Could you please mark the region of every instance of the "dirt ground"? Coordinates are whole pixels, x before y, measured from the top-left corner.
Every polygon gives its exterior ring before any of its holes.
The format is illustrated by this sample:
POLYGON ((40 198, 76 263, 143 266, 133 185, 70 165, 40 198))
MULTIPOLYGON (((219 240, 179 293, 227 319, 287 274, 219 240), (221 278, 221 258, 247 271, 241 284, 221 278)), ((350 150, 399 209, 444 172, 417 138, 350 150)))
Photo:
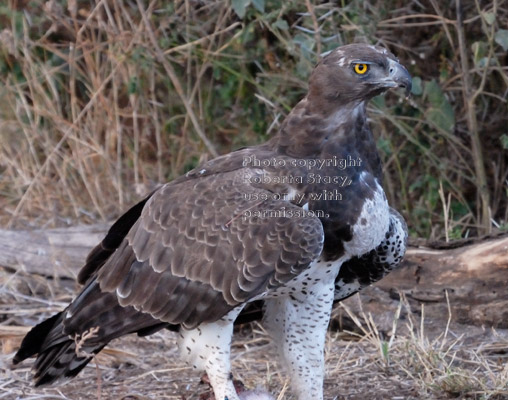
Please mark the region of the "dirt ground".
MULTIPOLYGON (((363 315, 357 311, 361 300, 356 296, 334 311, 335 321, 328 335, 326 355, 325 399, 393 399, 508 399, 508 332, 479 327, 469 327, 452 324, 448 326, 435 325, 420 315, 408 313, 404 304, 395 302, 391 329, 382 329, 375 316, 363 315), (337 331, 339 325, 354 332, 337 331)), ((175 334, 166 330, 141 339, 133 335, 114 341, 83 371, 74 379, 52 387, 34 388, 31 384, 31 360, 13 368, 11 362, 15 350, 28 327, 59 310, 72 298, 76 286, 69 280, 56 281, 0 268, 0 342, 2 346, 0 357, 0 399, 152 399, 197 400, 210 388, 200 381, 200 374, 179 361, 175 334)), ((274 349, 260 324, 254 323, 237 328, 234 336, 232 360, 234 376, 250 388, 261 387, 268 389, 277 399, 293 399, 284 372, 277 364, 274 349)))

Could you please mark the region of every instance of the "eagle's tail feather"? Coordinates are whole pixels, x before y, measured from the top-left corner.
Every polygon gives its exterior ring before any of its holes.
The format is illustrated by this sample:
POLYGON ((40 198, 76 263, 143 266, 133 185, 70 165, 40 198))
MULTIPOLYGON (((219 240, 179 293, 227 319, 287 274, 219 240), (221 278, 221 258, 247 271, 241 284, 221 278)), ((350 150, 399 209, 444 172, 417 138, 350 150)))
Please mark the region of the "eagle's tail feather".
MULTIPOLYGON (((35 380, 35 386, 50 384, 61 378, 71 378, 75 376, 92 360, 92 356, 81 356, 77 355, 75 342, 70 339, 51 350, 39 354, 37 361, 34 367, 36 371, 34 378, 35 380)), ((104 346, 101 346, 92 352, 96 354, 101 351, 104 346)))
POLYGON ((32 328, 23 340, 20 348, 14 357, 13 363, 17 364, 29 357, 37 354, 37 358, 33 368, 35 372, 34 378, 35 382, 35 386, 39 386, 52 383, 61 378, 70 378, 76 376, 92 359, 92 354, 97 354, 105 345, 100 345, 95 348, 90 349, 86 348, 86 354, 78 354, 75 341, 63 333, 63 312, 60 312, 32 328))
POLYGON ((56 322, 61 319, 61 312, 54 315, 32 328, 24 338, 20 347, 13 359, 13 363, 17 364, 26 359, 38 353, 39 353, 44 341, 54 326, 56 322))
MULTIPOLYGON (((130 333, 150 334, 166 327, 166 324, 153 318, 150 314, 140 312, 131 306, 123 307, 119 304, 115 293, 102 292, 97 282, 93 279, 66 309, 35 326, 24 338, 18 351, 14 357, 13 363, 17 364, 31 356, 37 356, 34 366, 36 386, 52 383, 60 378, 70 378, 76 375, 90 362, 94 355, 100 352, 111 340, 130 333)), ((171 326, 172 330, 177 330, 179 326, 171 326)))

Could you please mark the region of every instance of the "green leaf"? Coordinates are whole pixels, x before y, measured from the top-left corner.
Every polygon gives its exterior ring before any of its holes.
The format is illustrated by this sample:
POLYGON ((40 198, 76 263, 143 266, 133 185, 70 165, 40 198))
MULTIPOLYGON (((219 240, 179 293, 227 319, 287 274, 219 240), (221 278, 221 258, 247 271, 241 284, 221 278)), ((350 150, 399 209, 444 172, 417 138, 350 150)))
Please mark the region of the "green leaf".
POLYGON ((389 343, 385 341, 382 341, 381 346, 382 353, 385 360, 388 361, 389 361, 389 343))
POLYGON ((428 118, 433 122, 435 126, 447 132, 451 132, 455 124, 455 117, 453 108, 445 96, 441 88, 434 79, 425 84, 424 95, 427 98, 431 105, 427 111, 428 118))
POLYGON ((454 112, 453 109, 449 103, 447 103, 446 107, 440 108, 430 108, 428 111, 428 118, 439 128, 450 133, 451 133, 455 124, 454 112))
POLYGON ((495 41, 502 47, 504 51, 508 51, 508 30, 504 29, 500 29, 496 32, 495 37, 495 41))
POLYGON ((294 36, 293 41, 293 42, 301 47, 302 53, 303 54, 307 56, 311 53, 312 49, 314 48, 315 42, 314 38, 302 33, 298 33, 294 36))
POLYGON ((479 66, 480 60, 482 60, 487 55, 488 51, 488 44, 484 42, 478 41, 473 43, 471 47, 473 52, 474 60, 476 66, 479 66))
POLYGON ((250 5, 251 1, 252 0, 232 0, 231 4, 233 9, 239 18, 243 19, 246 13, 246 7, 250 5))
POLYGON ((488 25, 492 25, 495 20, 495 14, 492 12, 482 12, 483 17, 487 23, 488 25))
POLYGON ((389 139, 379 138, 377 141, 377 148, 387 156, 389 156, 393 153, 392 148, 391 142, 389 139))
POLYGON ((289 28, 289 26, 285 19, 278 19, 272 26, 277 28, 281 30, 288 30, 289 28))
POLYGON ((434 79, 430 81, 426 82, 425 87, 425 96, 433 106, 439 106, 445 101, 444 96, 442 90, 434 79))
POLYGON ((414 77, 412 80, 412 85, 411 92, 412 94, 417 96, 422 95, 423 91, 422 83, 422 79, 419 77, 414 77))
POLYGON ((128 83, 127 86, 128 94, 134 94, 138 92, 139 86, 138 78, 135 76, 134 76, 130 78, 128 83))
POLYGON ((265 10, 265 0, 252 0, 252 3, 255 8, 260 12, 263 13, 265 10))
POLYGON ((502 134, 500 138, 501 144, 503 148, 503 149, 508 150, 508 135, 506 134, 502 134))

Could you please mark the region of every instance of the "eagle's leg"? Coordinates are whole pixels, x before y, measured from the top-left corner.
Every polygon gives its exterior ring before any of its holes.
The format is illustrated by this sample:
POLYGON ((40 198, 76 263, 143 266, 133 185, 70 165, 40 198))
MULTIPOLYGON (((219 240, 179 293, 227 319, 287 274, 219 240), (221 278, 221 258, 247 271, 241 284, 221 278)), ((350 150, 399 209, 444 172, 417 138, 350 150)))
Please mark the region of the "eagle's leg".
POLYGON ((182 357, 189 365, 198 370, 205 371, 207 374, 217 400, 240 400, 234 385, 231 372, 230 355, 230 348, 233 329, 233 323, 240 310, 233 310, 221 319, 212 323, 203 323, 196 328, 191 330, 180 329, 179 347, 182 357))
POLYGON ((266 325, 272 336, 290 375, 292 388, 299 400, 323 400, 324 362, 324 345, 333 302, 334 286, 333 273, 329 279, 322 280, 317 284, 312 276, 312 280, 308 280, 304 290, 300 291, 293 291, 266 300, 265 319, 266 325))

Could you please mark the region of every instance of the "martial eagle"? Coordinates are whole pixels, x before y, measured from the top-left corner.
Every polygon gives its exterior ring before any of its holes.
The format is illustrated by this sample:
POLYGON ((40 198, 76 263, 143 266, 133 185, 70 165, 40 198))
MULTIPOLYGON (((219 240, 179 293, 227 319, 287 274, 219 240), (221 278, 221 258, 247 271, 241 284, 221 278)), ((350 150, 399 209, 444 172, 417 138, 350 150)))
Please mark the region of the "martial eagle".
POLYGON ((206 371, 217 400, 240 400, 233 385, 230 367, 230 344, 235 320, 248 320, 260 315, 258 305, 263 302, 264 325, 271 334, 292 382, 291 388, 299 400, 323 400, 324 342, 333 302, 345 298, 377 280, 400 263, 405 250, 407 234, 404 219, 389 207, 382 186, 382 169, 374 138, 366 120, 366 104, 372 97, 396 86, 411 90, 411 77, 395 56, 384 48, 362 44, 352 44, 335 49, 318 63, 310 77, 308 93, 291 111, 276 134, 264 144, 241 149, 209 161, 157 190, 118 219, 102 242, 90 254, 78 277, 83 289, 66 309, 33 328, 24 339, 14 359, 14 364, 37 354, 34 368, 36 385, 51 383, 60 377, 73 377, 111 340, 129 333, 144 335, 168 328, 179 332, 179 344, 183 358, 197 369, 206 371), (82 334, 93 329, 95 333, 83 341, 82 334), (78 338, 82 338, 78 352, 75 345, 78 338), (310 173, 321 178, 309 180, 310 173))

